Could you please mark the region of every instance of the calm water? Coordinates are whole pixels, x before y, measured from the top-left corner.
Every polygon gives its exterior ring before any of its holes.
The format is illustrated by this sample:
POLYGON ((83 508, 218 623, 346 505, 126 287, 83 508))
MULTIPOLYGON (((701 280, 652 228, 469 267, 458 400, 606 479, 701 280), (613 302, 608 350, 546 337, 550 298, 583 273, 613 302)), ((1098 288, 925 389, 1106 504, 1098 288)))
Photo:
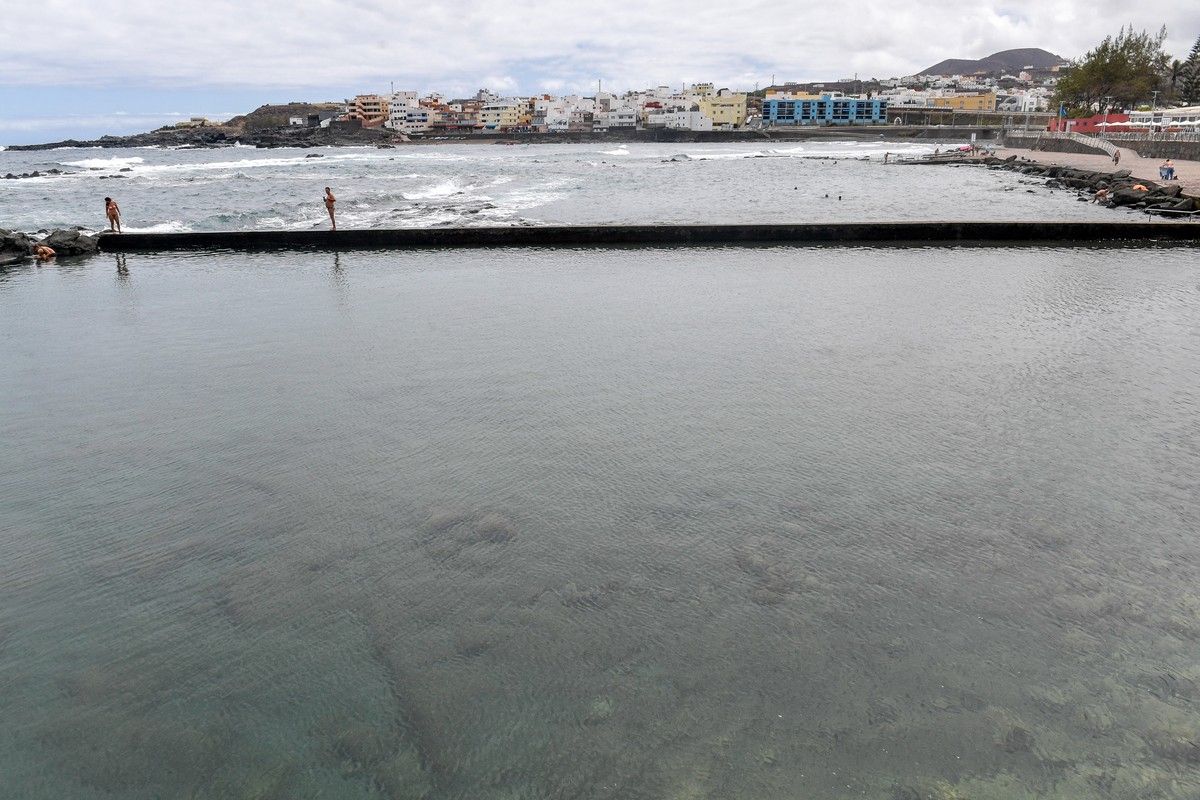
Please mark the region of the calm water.
POLYGON ((129 256, 121 275, 113 258, 0 271, 0 765, 5 797, 59 800, 114 798, 763 798, 1194 798, 1200 795, 1200 486, 1200 276, 1194 250, 730 249, 129 256))
POLYGON ((981 168, 915 167, 883 163, 884 154, 918 156, 952 144, 878 141, 795 143, 517 145, 488 144, 408 146, 394 149, 340 148, 265 150, 243 147, 206 150, 122 149, 69 149, 35 152, 0 151, 0 175, 59 169, 71 174, 0 182, 0 227, 28 230, 76 225, 104 227, 104 196, 115 196, 121 205, 126 231, 154 231, 325 228, 329 224, 321 198, 325 185, 334 188, 341 228, 455 225, 688 222, 712 223, 940 219, 1120 219, 1128 215, 1077 201, 1076 192, 1046 189, 1043 181, 981 168))

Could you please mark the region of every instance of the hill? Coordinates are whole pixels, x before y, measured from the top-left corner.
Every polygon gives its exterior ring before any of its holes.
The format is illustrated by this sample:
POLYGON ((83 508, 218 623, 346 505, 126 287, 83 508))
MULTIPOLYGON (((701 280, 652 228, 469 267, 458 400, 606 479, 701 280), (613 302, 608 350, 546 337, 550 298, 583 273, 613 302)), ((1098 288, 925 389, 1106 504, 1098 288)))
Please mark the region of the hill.
POLYGON ((256 131, 287 126, 289 118, 295 116, 303 117, 321 112, 340 109, 341 105, 333 103, 289 103, 287 104, 272 104, 264 105, 247 114, 237 116, 225 122, 225 126, 247 131, 256 131))
POLYGON ((949 75, 970 75, 978 73, 1017 72, 1027 67, 1044 70, 1065 62, 1063 58, 1041 48, 1020 48, 1001 51, 980 59, 948 59, 919 72, 918 74, 950 76, 949 75))

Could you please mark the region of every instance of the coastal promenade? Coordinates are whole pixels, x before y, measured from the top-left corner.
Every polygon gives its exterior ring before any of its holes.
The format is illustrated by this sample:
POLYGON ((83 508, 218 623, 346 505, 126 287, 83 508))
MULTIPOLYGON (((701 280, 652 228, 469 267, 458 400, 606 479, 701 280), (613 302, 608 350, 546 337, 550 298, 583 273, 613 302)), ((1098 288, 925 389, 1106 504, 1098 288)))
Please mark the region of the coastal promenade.
MULTIPOLYGON (((1012 155, 1048 166, 1063 166, 1100 172, 1110 172, 1116 169, 1128 169, 1135 178, 1162 183, 1157 170, 1164 159, 1140 157, 1133 149, 1120 148, 1121 157, 1119 166, 1115 167, 1108 155, 1099 155, 1052 152, 1019 148, 997 147, 996 154, 1002 158, 1012 155)), ((1200 161, 1174 160, 1177 181, 1184 193, 1194 196, 1200 195, 1200 161)))

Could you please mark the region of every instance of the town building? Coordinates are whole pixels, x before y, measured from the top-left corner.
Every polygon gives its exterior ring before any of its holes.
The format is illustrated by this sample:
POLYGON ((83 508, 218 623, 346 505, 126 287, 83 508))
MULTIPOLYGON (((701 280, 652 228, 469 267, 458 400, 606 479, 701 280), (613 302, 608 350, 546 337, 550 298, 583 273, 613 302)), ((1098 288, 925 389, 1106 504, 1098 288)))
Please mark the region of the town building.
POLYGON ((1200 131, 1200 106, 1189 106, 1177 108, 1134 111, 1129 114, 1128 129, 1140 129, 1154 132, 1169 131, 1200 131))
POLYGON ((814 99, 804 99, 796 100, 773 97, 764 101, 762 113, 763 123, 767 125, 857 125, 887 124, 887 101, 879 98, 867 99, 831 94, 814 99))
POLYGON ((937 108, 950 109, 958 111, 995 111, 997 97, 995 92, 957 93, 934 97, 932 99, 932 107, 937 108))
POLYGON ((348 101, 349 110, 345 118, 351 120, 359 120, 364 128, 382 127, 388 120, 390 104, 388 98, 375 94, 357 95, 352 101, 348 101))
POLYGON ((650 129, 661 128, 674 130, 709 131, 713 130, 713 120, 698 110, 679 110, 653 109, 646 116, 645 126, 650 129))
POLYGON ((726 130, 738 129, 745 125, 748 115, 748 109, 747 105, 748 95, 742 92, 732 92, 727 89, 721 89, 718 93, 707 95, 698 101, 699 110, 712 120, 713 129, 726 130))
POLYGON ((532 125, 532 119, 525 116, 524 112, 527 106, 525 102, 510 98, 490 101, 483 104, 479 113, 479 121, 483 128, 490 131, 509 131, 522 127, 528 127, 532 125))

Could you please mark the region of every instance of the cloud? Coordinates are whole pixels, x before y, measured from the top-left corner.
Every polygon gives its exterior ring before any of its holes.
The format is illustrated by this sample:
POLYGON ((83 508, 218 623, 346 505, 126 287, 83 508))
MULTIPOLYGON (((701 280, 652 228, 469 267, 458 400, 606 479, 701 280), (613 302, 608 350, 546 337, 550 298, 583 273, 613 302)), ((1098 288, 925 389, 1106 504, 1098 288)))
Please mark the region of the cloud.
POLYGON ((0 83, 25 86, 246 87, 309 90, 325 97, 332 86, 379 90, 389 86, 443 90, 492 84, 496 90, 530 93, 553 85, 560 90, 589 90, 599 78, 614 89, 705 80, 742 87, 771 80, 885 76, 911 73, 946 57, 977 57, 1009 47, 1044 47, 1065 56, 1077 56, 1125 23, 1154 30, 1165 23, 1170 31, 1169 50, 1183 55, 1200 31, 1200 3, 1131 4, 1123 0, 931 0, 902 6, 888 0, 715 3, 710 0, 510 0, 506 2, 471 0, 396 4, 393 0, 208 0, 201 2, 46 0, 40 3, 12 3, 4 17, 8 30, 40 30, 48 19, 70 21, 55 28, 53 47, 36 37, 10 37, 0 54, 0 83))
MULTIPOLYGON (((0 118, 0 133, 30 131, 76 130, 83 128, 120 129, 142 131, 176 123, 194 115, 175 112, 151 113, 140 113, 134 114, 118 111, 107 114, 102 114, 0 118)), ((206 115, 213 119, 224 119, 234 115, 227 113, 206 115)))

